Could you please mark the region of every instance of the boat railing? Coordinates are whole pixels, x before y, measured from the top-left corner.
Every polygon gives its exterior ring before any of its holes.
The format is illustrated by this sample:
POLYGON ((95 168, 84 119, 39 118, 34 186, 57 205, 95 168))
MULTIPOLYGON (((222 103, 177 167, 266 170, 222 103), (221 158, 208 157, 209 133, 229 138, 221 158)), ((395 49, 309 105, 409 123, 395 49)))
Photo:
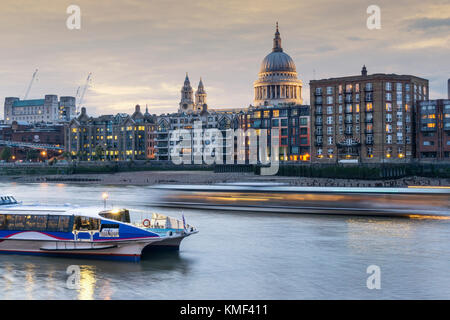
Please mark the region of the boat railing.
POLYGON ((12 196, 0 196, 0 205, 5 205, 16 204, 18 203, 16 199, 12 196))

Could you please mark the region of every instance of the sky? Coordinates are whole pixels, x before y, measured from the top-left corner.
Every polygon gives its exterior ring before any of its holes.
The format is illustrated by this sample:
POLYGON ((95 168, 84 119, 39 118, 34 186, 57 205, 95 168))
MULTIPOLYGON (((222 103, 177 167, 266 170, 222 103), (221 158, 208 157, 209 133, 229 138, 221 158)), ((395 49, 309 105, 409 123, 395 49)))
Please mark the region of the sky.
MULTIPOLYGON (((450 76, 450 0, 342 0, 338 1, 312 0, 176 0, 69 0, 0 0, 0 33, 2 48, 0 52, 0 101, 9 96, 23 98, 35 69, 39 69, 37 80, 33 83, 28 99, 38 99, 47 94, 75 96, 78 87, 84 85, 88 74, 92 72, 92 80, 87 90, 83 104, 91 116, 122 112, 133 113, 135 105, 147 106, 152 114, 175 112, 178 108, 181 88, 187 71, 195 90, 201 76, 208 95, 208 108, 246 108, 253 100, 253 83, 257 78, 261 61, 271 51, 276 22, 279 22, 283 48, 293 59, 303 86, 303 103, 309 103, 309 80, 360 74, 362 64, 366 65, 369 73, 391 73, 416 75, 430 80, 430 99, 447 98, 447 80, 450 76), (381 29, 368 30, 366 22, 370 15, 366 11, 369 5, 378 5, 381 11, 381 29), (81 11, 81 29, 67 29, 66 21, 70 15, 66 11, 70 5, 78 5, 81 11)), ((0 119, 4 108, 0 108, 0 119)))

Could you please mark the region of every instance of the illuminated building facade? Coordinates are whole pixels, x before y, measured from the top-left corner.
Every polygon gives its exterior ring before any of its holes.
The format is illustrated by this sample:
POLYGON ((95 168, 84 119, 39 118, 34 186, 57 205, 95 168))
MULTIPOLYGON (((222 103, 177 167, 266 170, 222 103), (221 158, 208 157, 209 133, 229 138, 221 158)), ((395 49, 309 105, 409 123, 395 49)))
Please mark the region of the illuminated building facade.
POLYGON ((270 150, 271 138, 272 129, 279 129, 279 151, 278 160, 281 162, 293 162, 310 161, 310 107, 306 105, 279 105, 276 107, 249 107, 244 114, 240 115, 240 122, 241 128, 246 129, 250 128, 255 129, 258 136, 261 129, 267 129, 267 136, 268 150, 270 150))
POLYGON ((416 155, 419 160, 430 160, 434 161, 443 160, 450 160, 450 100, 438 99, 419 102, 417 110, 417 144, 416 155))
POLYGON ((312 148, 311 157, 313 162, 352 162, 367 163, 376 162, 407 161, 415 157, 415 113, 417 106, 420 101, 428 100, 428 80, 411 75, 379 74, 368 75, 364 65, 361 75, 310 81, 310 85, 312 148))
POLYGON ((69 152, 73 157, 83 161, 100 160, 110 160, 114 161, 123 160, 136 160, 155 159, 155 153, 156 123, 155 116, 149 114, 148 110, 142 115, 139 104, 137 105, 134 112, 131 116, 126 114, 108 115, 103 115, 95 118, 89 117, 86 113, 86 109, 82 108, 80 116, 72 120, 65 128, 65 151, 69 152))

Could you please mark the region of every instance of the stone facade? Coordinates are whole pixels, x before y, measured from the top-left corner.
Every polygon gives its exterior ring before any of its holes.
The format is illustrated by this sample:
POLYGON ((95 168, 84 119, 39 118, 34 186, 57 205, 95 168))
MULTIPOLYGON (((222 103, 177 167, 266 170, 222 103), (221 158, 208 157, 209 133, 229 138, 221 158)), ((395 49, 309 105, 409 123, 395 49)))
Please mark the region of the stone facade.
POLYGON ((45 95, 44 99, 22 100, 15 97, 5 97, 4 112, 5 123, 11 124, 14 121, 24 121, 29 123, 46 122, 60 122, 69 121, 76 116, 76 101, 75 97, 65 96, 60 97, 59 101, 57 95, 45 95))
POLYGON ((257 81, 254 82, 254 100, 253 104, 256 106, 266 106, 275 105, 283 103, 289 103, 295 105, 302 105, 302 81, 298 79, 295 63, 289 55, 283 52, 281 44, 281 39, 277 24, 272 52, 263 59, 257 81))
POLYGON ((195 101, 194 98, 194 92, 191 86, 188 74, 186 74, 184 84, 181 90, 181 99, 179 104, 179 108, 178 112, 183 113, 201 112, 202 110, 207 109, 207 95, 203 84, 202 79, 200 79, 197 91, 195 93, 195 101))
POLYGON ((94 160, 110 160, 114 161, 123 160, 142 160, 155 158, 155 149, 156 125, 155 116, 149 114, 147 109, 146 114, 141 113, 139 104, 137 105, 134 112, 131 116, 126 114, 108 115, 104 115, 95 118, 89 117, 86 113, 86 109, 82 108, 80 116, 72 120, 65 128, 65 150, 78 159, 87 161, 94 160))
POLYGON ((226 111, 203 110, 202 112, 193 112, 189 113, 181 112, 169 114, 165 114, 158 116, 157 120, 156 153, 156 160, 170 160, 170 155, 174 146, 173 142, 170 141, 170 132, 174 130, 181 129, 188 130, 191 134, 191 149, 186 151, 191 154, 191 159, 193 164, 193 157, 195 152, 203 152, 203 148, 205 148, 206 137, 204 137, 202 145, 196 145, 193 140, 194 136, 193 130, 196 122, 201 123, 202 130, 216 128, 220 130, 225 137, 225 130, 231 130, 235 128, 239 128, 239 123, 235 113, 234 112, 226 111))

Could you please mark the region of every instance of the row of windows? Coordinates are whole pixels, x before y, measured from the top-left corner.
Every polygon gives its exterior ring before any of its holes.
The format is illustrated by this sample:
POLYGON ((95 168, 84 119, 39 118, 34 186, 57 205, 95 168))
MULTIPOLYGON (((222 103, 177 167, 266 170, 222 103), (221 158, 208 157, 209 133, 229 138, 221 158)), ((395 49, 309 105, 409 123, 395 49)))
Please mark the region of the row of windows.
MULTIPOLYGON (((360 85, 358 84, 353 85, 348 83, 345 87, 345 93, 349 93, 353 91, 358 93, 360 90, 360 85)), ((421 86, 414 85, 414 91, 426 95, 427 91, 427 87, 420 85, 421 86)), ((385 89, 388 91, 392 91, 394 86, 392 82, 385 82, 385 89)), ((328 86, 326 89, 326 94, 331 96, 334 92, 334 87, 328 86)), ((403 84, 399 82, 400 83, 395 83, 395 87, 397 92, 402 92, 403 84)), ((366 83, 364 87, 366 91, 372 91, 373 87, 372 83, 366 83)), ((316 87, 315 92, 317 95, 321 95, 323 91, 321 87, 316 87)), ((404 87, 406 92, 410 92, 411 88, 410 84, 405 84, 404 87)), ((343 85, 338 85, 338 93, 341 94, 343 93, 343 85)))
POLYGON ((42 215, 27 215, 23 214, 19 215, 6 214, 0 214, 0 230, 28 231, 36 231, 59 232, 71 232, 73 224, 73 216, 42 215))

